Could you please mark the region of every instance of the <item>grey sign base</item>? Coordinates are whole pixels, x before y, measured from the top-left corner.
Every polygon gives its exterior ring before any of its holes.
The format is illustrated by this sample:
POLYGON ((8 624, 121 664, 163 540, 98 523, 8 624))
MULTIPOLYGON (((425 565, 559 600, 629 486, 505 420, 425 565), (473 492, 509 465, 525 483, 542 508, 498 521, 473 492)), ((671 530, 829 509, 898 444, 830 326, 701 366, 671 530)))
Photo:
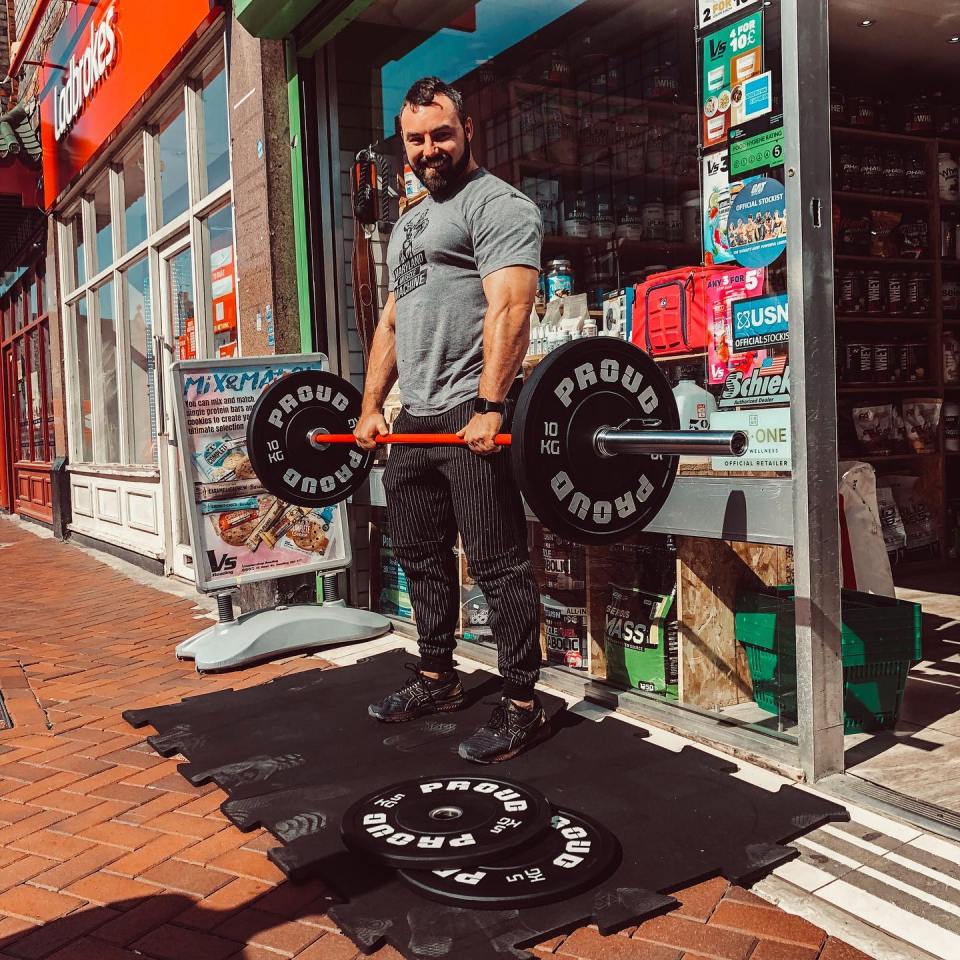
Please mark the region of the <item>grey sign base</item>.
POLYGON ((389 620, 378 614, 345 606, 342 599, 317 605, 279 606, 242 615, 233 620, 212 625, 179 644, 176 649, 177 658, 183 660, 194 659, 198 671, 213 671, 224 670, 294 652, 374 639, 392 630, 389 620))

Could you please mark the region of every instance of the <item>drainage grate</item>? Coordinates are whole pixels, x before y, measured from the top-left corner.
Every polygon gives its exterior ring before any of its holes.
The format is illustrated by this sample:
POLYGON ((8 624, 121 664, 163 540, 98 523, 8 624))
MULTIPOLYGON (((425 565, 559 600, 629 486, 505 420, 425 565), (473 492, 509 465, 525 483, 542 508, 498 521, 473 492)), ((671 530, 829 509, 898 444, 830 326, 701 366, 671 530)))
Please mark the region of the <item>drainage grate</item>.
POLYGON ((960 813, 926 801, 916 799, 866 780, 858 778, 860 782, 858 786, 858 792, 875 799, 950 827, 954 829, 960 830, 960 813))
POLYGON ((5 730, 12 729, 14 725, 13 720, 8 710, 3 698, 2 692, 0 692, 0 730, 5 730))

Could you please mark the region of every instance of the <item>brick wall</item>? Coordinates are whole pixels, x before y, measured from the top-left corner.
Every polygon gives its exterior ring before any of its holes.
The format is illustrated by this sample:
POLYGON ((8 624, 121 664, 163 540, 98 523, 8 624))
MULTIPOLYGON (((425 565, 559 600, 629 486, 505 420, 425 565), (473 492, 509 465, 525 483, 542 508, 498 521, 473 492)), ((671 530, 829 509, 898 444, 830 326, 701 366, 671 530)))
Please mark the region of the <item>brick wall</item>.
POLYGON ((0 80, 7 75, 9 62, 9 30, 7 5, 5 0, 0 0, 0 80))

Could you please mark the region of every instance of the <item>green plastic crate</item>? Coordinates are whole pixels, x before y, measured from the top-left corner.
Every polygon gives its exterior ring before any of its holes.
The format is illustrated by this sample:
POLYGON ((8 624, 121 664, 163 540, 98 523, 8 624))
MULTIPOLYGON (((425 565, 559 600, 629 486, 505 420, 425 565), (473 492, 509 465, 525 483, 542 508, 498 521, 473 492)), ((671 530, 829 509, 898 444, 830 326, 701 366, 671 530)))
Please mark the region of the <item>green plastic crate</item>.
MULTIPOLYGON (((841 645, 844 676, 844 726, 847 734, 893 726, 897 720, 910 665, 921 658, 921 609, 918 604, 843 589, 841 645)), ((795 621, 792 586, 779 586, 762 593, 754 592, 740 594, 735 620, 736 637, 746 650, 756 705, 769 712, 794 720, 797 716, 796 689, 795 621)))

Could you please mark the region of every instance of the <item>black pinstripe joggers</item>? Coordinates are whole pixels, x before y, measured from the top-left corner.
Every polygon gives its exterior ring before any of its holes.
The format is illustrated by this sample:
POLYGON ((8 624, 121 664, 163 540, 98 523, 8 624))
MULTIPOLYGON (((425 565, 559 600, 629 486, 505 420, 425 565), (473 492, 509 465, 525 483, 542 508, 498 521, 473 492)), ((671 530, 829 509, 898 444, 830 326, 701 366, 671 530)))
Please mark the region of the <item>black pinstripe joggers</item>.
MULTIPOLYGON (((506 451, 483 458, 462 447, 392 446, 383 477, 395 554, 406 575, 418 629, 422 670, 441 672, 451 669, 460 602, 458 569, 454 549, 459 528, 471 575, 477 582, 489 605, 492 633, 497 645, 499 669, 504 681, 504 696, 521 701, 532 699, 541 657, 539 635, 540 600, 529 557, 522 504, 506 451)), ((401 410, 392 428, 397 432, 458 432, 472 418, 472 400, 439 415, 418 417, 401 410)))

